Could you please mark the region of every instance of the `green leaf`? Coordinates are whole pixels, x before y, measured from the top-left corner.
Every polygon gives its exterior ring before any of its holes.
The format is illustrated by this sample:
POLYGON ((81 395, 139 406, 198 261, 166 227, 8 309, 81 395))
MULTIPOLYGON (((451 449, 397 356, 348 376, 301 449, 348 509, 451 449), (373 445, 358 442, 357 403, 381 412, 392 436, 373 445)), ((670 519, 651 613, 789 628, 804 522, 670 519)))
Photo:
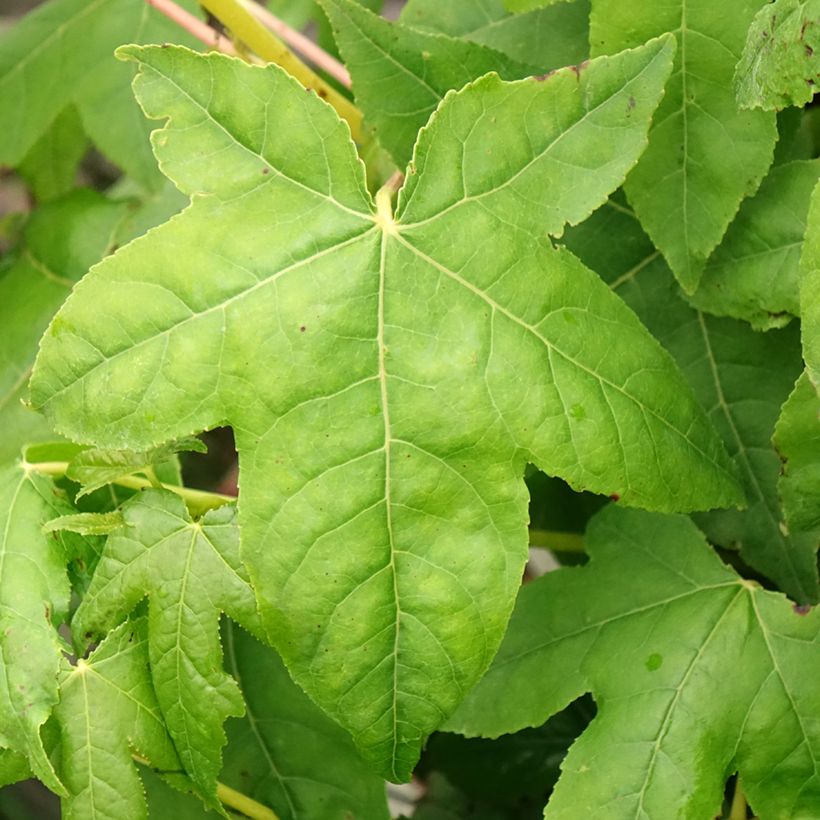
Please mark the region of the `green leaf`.
POLYGON ((719 243, 744 198, 756 190, 771 164, 777 131, 774 113, 738 110, 730 83, 748 28, 761 0, 727 0, 723 3, 692 3, 687 0, 647 4, 639 0, 592 0, 591 41, 593 54, 609 53, 638 44, 665 31, 674 31, 679 43, 674 72, 654 121, 648 148, 625 185, 627 195, 650 238, 663 253, 686 292, 695 291, 707 259, 719 243))
POLYGON ((796 531, 815 531, 820 529, 820 400, 805 372, 798 380, 793 392, 784 405, 775 430, 774 441, 783 462, 782 472, 778 485, 786 520, 790 528, 796 531))
POLYGON ((145 618, 123 624, 111 633, 86 660, 79 659, 75 667, 66 666, 60 680, 60 702, 54 713, 59 729, 60 772, 70 794, 62 802, 62 820, 124 820, 144 820, 147 816, 145 795, 131 754, 137 754, 157 768, 167 771, 180 771, 180 763, 165 727, 148 672, 145 618))
POLYGON ((218 55, 198 56, 179 48, 128 49, 143 65, 136 88, 148 114, 173 119, 154 139, 163 168, 185 191, 200 193, 182 215, 124 248, 86 277, 48 330, 32 382, 33 400, 72 438, 136 450, 227 422, 235 429, 240 460, 243 549, 269 635, 308 694, 352 733, 363 754, 391 778, 407 778, 423 740, 486 669, 503 632, 527 554, 526 499, 522 477, 526 459, 580 487, 620 495, 625 503, 686 510, 739 503, 741 494, 720 441, 669 358, 617 297, 567 251, 555 249, 542 235, 583 219, 619 184, 645 143, 647 125, 670 68, 673 43, 666 37, 640 49, 536 81, 505 83, 492 75, 447 98, 423 134, 394 219, 382 194, 374 213, 347 128, 329 107, 273 66, 258 68, 218 55))
POLYGON ((104 513, 80 513, 64 515, 50 521, 44 527, 44 532, 54 532, 66 530, 83 535, 107 535, 123 525, 124 519, 120 510, 104 513))
POLYGON ((526 12, 530 10, 567 2, 573 2, 573 0, 504 0, 504 5, 510 12, 517 13, 526 12))
POLYGON ((777 110, 790 106, 802 106, 812 101, 817 83, 820 79, 820 4, 815 0, 777 0, 765 4, 757 13, 749 29, 745 46, 734 77, 738 102, 742 108, 762 108, 766 110, 777 110))
POLYGON ((69 192, 73 188, 79 164, 86 151, 88 143, 77 109, 72 105, 68 105, 56 118, 23 159, 18 170, 28 184, 37 199, 42 202, 54 199, 69 192))
POLYGON ((507 635, 491 668, 451 720, 450 727, 466 733, 492 736, 540 723, 582 693, 590 690, 601 705, 600 713, 571 749, 562 766, 562 775, 545 812, 545 818, 668 816, 670 808, 682 817, 718 816, 727 777, 737 769, 754 812, 762 817, 811 817, 820 799, 820 742, 813 727, 820 700, 815 682, 820 669, 820 610, 798 611, 783 597, 743 580, 720 561, 691 522, 684 518, 624 510, 612 505, 595 518, 586 535, 591 563, 583 568, 559 570, 523 587, 507 635))
POLYGON ((245 717, 230 720, 226 726, 228 738, 222 779, 228 784, 275 810, 281 820, 334 820, 343 816, 379 820, 388 816, 384 782, 360 758, 348 734, 325 716, 293 682, 276 652, 263 646, 243 631, 226 622, 224 632, 226 667, 241 686, 246 705, 245 717))
POLYGON ((148 818, 173 818, 173 820, 214 820, 223 815, 205 808, 199 798, 190 791, 184 792, 170 785, 161 776, 144 766, 139 771, 148 805, 148 818))
POLYGON ((699 287, 690 300, 695 307, 716 315, 730 316, 748 321, 759 331, 783 326, 799 313, 799 263, 811 195, 820 175, 820 160, 790 162, 774 167, 755 196, 745 201, 721 244, 709 260, 699 287))
POLYGON ((61 644, 57 629, 68 613, 69 587, 65 566, 67 559, 55 537, 41 530, 47 521, 70 510, 49 478, 28 472, 16 464, 0 468, 0 635, 0 745, 26 755, 36 776, 54 792, 65 793, 45 752, 39 731, 58 700, 57 677, 61 661, 61 644))
POLYGON ((190 38, 142 0, 50 0, 26 16, 0 39, 0 160, 0 164, 16 166, 46 132, 60 112, 72 102, 77 106, 85 128, 95 143, 109 158, 148 187, 162 182, 151 156, 147 127, 128 91, 134 69, 116 64, 112 56, 115 48, 124 43, 174 40, 187 43, 190 38))
POLYGON ((23 444, 55 438, 50 426, 42 416, 32 412, 21 404, 27 393, 26 387, 37 351, 39 338, 74 283, 110 249, 111 236, 125 212, 124 205, 113 203, 90 191, 80 190, 61 200, 42 207, 35 212, 26 226, 23 246, 16 261, 0 277, 0 327, 4 328, 0 341, 0 428, 3 432, 0 442, 0 464, 18 457, 23 444))
POLYGON ((79 498, 119 479, 141 472, 155 477, 154 469, 158 464, 165 462, 179 452, 207 452, 207 446, 197 438, 191 436, 143 451, 117 450, 94 448, 82 450, 69 463, 66 472, 67 477, 81 485, 79 498))
POLYGON ((258 629, 255 600, 239 557, 239 537, 234 508, 229 506, 207 513, 199 522, 192 521, 181 498, 164 490, 147 490, 122 506, 124 525, 110 534, 90 585, 71 623, 76 643, 84 647, 94 635, 102 635, 125 619, 146 593, 149 599, 148 644, 152 678, 160 707, 185 771, 211 806, 216 808, 216 782, 225 737, 222 725, 228 716, 243 714, 242 700, 235 682, 222 671, 218 624, 221 610, 253 629, 258 629))
POLYGON ((340 50, 351 75, 356 102, 367 120, 376 130, 379 140, 400 167, 404 167, 410 161, 417 134, 449 90, 460 88, 472 80, 491 71, 496 71, 505 79, 518 79, 534 72, 499 52, 476 43, 414 29, 399 23, 391 23, 350 0, 322 0, 340 50))
POLYGON ((31 767, 26 756, 8 749, 0 749, 0 788, 32 777, 31 767))
POLYGON ((407 25, 454 37, 458 37, 487 46, 525 64, 538 66, 540 71, 547 71, 563 66, 578 64, 589 57, 588 35, 590 6, 588 0, 577 0, 522 14, 511 14, 506 11, 502 0, 452 0, 444 4, 437 0, 410 0, 404 5, 399 20, 407 25))
POLYGON ((800 263, 800 304, 802 328, 803 354, 810 379, 816 388, 820 388, 820 184, 818 184, 812 195, 807 222, 807 226, 800 263))
POLYGON ((606 271, 613 286, 680 365, 740 469, 748 506, 743 510, 723 510, 697 514, 696 520, 713 542, 730 549, 738 549, 747 563, 774 580, 782 589, 799 602, 816 601, 820 595, 817 572, 817 537, 806 533, 789 533, 783 522, 777 487, 781 461, 770 441, 782 406, 802 368, 797 326, 761 334, 740 321, 710 317, 690 308, 683 300, 670 270, 644 238, 635 219, 610 207, 606 219, 597 214, 579 229, 581 235, 571 239, 570 244, 589 265, 610 257, 611 235, 617 235, 632 248, 635 256, 606 271))

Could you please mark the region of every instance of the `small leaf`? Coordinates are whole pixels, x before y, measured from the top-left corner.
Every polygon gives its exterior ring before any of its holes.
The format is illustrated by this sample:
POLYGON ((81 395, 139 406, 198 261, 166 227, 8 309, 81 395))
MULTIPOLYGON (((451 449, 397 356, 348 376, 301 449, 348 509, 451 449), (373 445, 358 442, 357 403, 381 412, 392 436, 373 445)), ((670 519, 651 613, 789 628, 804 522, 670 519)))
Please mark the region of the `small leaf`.
POLYGON ((180 452, 207 452, 207 447, 201 440, 191 436, 143 451, 115 450, 96 448, 84 449, 73 458, 67 467, 66 476, 81 485, 82 489, 78 494, 79 498, 119 479, 139 472, 152 474, 153 468, 180 452))
POLYGON ((123 624, 108 635, 87 660, 78 660, 76 666, 64 668, 60 683, 60 702, 55 711, 55 719, 60 729, 60 772, 70 794, 62 802, 62 820, 145 820, 147 813, 145 798, 132 754, 136 754, 149 761, 152 766, 167 771, 179 771, 181 766, 165 727, 148 672, 145 618, 123 624))
POLYGON ((708 3, 693 4, 687 0, 647 4, 642 0, 593 0, 590 38, 593 54, 609 53, 635 45, 666 31, 674 31, 679 42, 674 71, 650 132, 649 146, 625 184, 626 193, 648 235, 663 253, 683 288, 690 293, 696 289, 708 257, 719 243, 743 199, 756 190, 771 164, 777 133, 774 113, 738 111, 731 82, 748 27, 761 0, 723 0, 719 6, 708 3))
POLYGON ((578 64, 589 57, 588 39, 590 6, 588 0, 554 4, 547 8, 521 14, 511 14, 506 11, 502 0, 450 0, 446 4, 436 0, 409 0, 403 7, 399 20, 404 24, 432 32, 465 39, 489 47, 527 65, 535 65, 541 73, 568 65, 578 64))
POLYGON ((470 735, 492 736, 539 724, 585 691, 592 691, 602 709, 571 750, 562 765, 562 775, 545 812, 545 818, 668 816, 670 806, 682 817, 718 816, 727 777, 737 769, 752 807, 761 817, 812 817, 820 798, 820 741, 812 725, 820 707, 820 694, 815 683, 820 670, 820 609, 799 613, 786 598, 743 580, 721 563, 692 523, 685 518, 632 511, 611 505, 595 518, 586 535, 590 563, 583 568, 559 570, 523 587, 507 635, 489 672, 470 694, 448 725, 470 735))
POLYGON ((699 288, 689 300, 696 308, 719 316, 730 316, 745 320, 758 330, 782 327, 799 314, 799 263, 811 195, 820 175, 820 160, 790 162, 774 167, 755 196, 745 201, 721 244, 709 260, 699 288))
POLYGON ((55 538, 42 532, 43 525, 52 518, 70 510, 49 478, 28 472, 15 464, 0 470, 0 745, 26 755, 36 776, 57 794, 65 792, 44 750, 39 730, 58 701, 57 679, 62 656, 57 628, 66 617, 69 601, 69 586, 65 567, 67 560, 55 538))
POLYGON ((282 820, 336 820, 342 816, 372 820, 386 820, 388 813, 384 783, 359 756, 348 734, 322 712, 293 682, 278 654, 227 621, 224 628, 226 667, 240 685, 246 705, 245 717, 230 719, 227 724, 228 743, 221 779, 274 810, 282 820))
POLYGON ((115 511, 106 513, 80 513, 61 516, 48 522, 44 527, 44 533, 66 530, 83 535, 107 535, 124 524, 124 520, 121 511, 115 511))
POLYGON ((757 13, 749 29, 746 43, 734 77, 738 102, 742 108, 761 108, 767 110, 777 110, 790 106, 802 106, 812 101, 820 75, 820 3, 816 0, 777 0, 765 4, 757 13))
POLYGON ((783 469, 778 484, 786 519, 790 528, 795 531, 817 531, 820 527, 820 399, 805 372, 797 382, 794 391, 783 406, 774 435, 774 442, 783 461, 783 469))
POLYGON ((534 71, 500 53, 473 42, 417 30, 399 23, 391 23, 350 0, 321 0, 332 25, 340 51, 351 74, 355 98, 367 121, 375 128, 381 143, 402 168, 409 162, 418 131, 425 124, 448 90, 460 88, 481 75, 495 70, 503 79, 515 79, 526 76, 534 71))
POLYGON ((236 683, 222 671, 218 626, 220 611, 224 611, 249 628, 258 630, 255 600, 239 557, 239 535, 233 506, 226 506, 206 514, 199 522, 192 522, 181 498, 164 490, 147 490, 122 505, 123 526, 110 534, 89 588, 74 617, 71 627, 77 644, 84 647, 94 635, 104 634, 125 619, 146 593, 149 599, 148 644, 152 678, 160 707, 185 771, 211 806, 217 809, 216 782, 225 738, 222 725, 227 716, 242 714, 243 704, 236 683))
POLYGON ((33 777, 30 765, 26 756, 8 749, 0 749, 0 788, 33 777))
POLYGON ((243 549, 269 636, 309 695, 351 732, 363 753, 387 778, 408 778, 421 744, 484 671, 504 630, 527 554, 525 460, 591 491, 620 494, 624 503, 687 510, 740 503, 741 491, 720 440, 669 357, 598 277, 543 235, 584 219, 619 185, 645 145, 647 127, 669 73, 674 43, 667 36, 630 52, 557 73, 545 80, 507 83, 491 75, 446 98, 423 133, 394 217, 382 195, 374 209, 347 128, 329 107, 274 66, 259 68, 219 55, 200 56, 172 47, 122 50, 143 64, 135 87, 148 114, 172 120, 153 139, 164 169, 186 192, 199 194, 180 216, 126 247, 87 276, 47 331, 32 383, 33 400, 73 439, 136 450, 224 423, 234 427, 239 452, 243 549))

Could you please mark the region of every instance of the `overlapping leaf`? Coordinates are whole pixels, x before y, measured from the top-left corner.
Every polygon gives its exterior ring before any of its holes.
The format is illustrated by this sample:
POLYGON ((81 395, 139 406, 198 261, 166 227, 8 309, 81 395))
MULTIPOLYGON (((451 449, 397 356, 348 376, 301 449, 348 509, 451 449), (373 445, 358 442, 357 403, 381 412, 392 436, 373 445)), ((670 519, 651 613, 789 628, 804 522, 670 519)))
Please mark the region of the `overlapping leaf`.
POLYGON ((776 0, 763 6, 756 15, 749 29, 746 43, 738 65, 735 80, 738 101, 742 107, 775 110, 793 105, 802 106, 811 101, 820 78, 820 3, 815 0, 776 0))
POLYGON ((624 503, 682 510, 740 503, 741 496, 720 441, 673 364, 626 307, 568 251, 554 249, 542 236, 585 218, 619 184, 645 144, 647 125, 670 69, 673 43, 668 39, 538 81, 504 83, 492 75, 447 98, 417 144, 414 167, 393 218, 383 191, 374 210, 347 129, 330 108, 274 67, 257 68, 217 55, 202 57, 177 48, 128 49, 143 64, 136 90, 149 116, 172 119, 153 139, 164 171, 186 192, 198 194, 184 213, 121 250, 82 281, 47 333, 32 383, 32 397, 67 434, 106 446, 141 449, 225 422, 234 426, 240 458, 243 547, 268 632, 300 684, 353 734, 362 752, 392 778, 407 778, 423 739, 453 708, 486 667, 504 630, 526 556, 526 498, 521 478, 526 459, 580 487, 621 495, 624 503))
POLYGON ((144 820, 147 816, 145 797, 132 755, 137 754, 158 769, 168 772, 181 771, 181 766, 165 727, 149 674, 145 618, 140 618, 123 624, 112 632, 86 660, 78 660, 76 666, 63 668, 60 683, 60 701, 55 711, 55 719, 59 729, 59 771, 69 793, 62 802, 62 820, 144 820))
POLYGON ((789 162, 776 166, 766 178, 757 194, 744 203, 721 244, 709 260, 699 288, 690 300, 696 308, 713 314, 743 319, 760 331, 782 326, 799 314, 799 263, 811 195, 820 175, 820 160, 789 162))
POLYGON ((762 817, 812 817, 820 800, 820 740, 815 730, 820 698, 815 682, 820 671, 820 610, 800 613, 784 597, 742 580, 719 560, 692 523, 684 518, 623 510, 612 505, 596 517, 586 536, 591 565, 552 573, 522 589, 510 627, 494 664, 449 723, 462 732, 492 736, 540 723, 585 691, 591 691, 603 708, 562 764, 562 775, 545 812, 545 818, 668 816, 670 808, 681 816, 710 817, 718 815, 727 777, 738 769, 751 806, 762 817))
POLYGON ((490 71, 496 71, 505 79, 515 79, 531 74, 532 70, 501 53, 474 42, 418 30, 396 23, 391 23, 350 0, 321 0, 332 24, 339 48, 351 75, 356 102, 377 132, 380 142, 402 168, 409 162, 418 131, 427 121, 448 90, 460 88, 472 80, 490 71))
POLYGON ((787 522, 790 528, 799 531, 820 531, 820 399, 805 373, 799 379, 792 394, 784 405, 776 428, 774 440, 783 462, 783 467, 779 482, 779 489, 787 522))
POLYGON ((222 671, 218 626, 221 610, 253 629, 258 629, 255 602, 239 557, 239 535, 233 507, 219 508, 193 523, 179 497, 165 490, 147 490, 129 501, 121 508, 125 524, 110 534, 91 583, 71 623, 76 642, 80 645, 120 624, 146 593, 149 599, 148 647, 153 683, 161 710, 185 771, 210 803, 216 807, 216 782, 225 738, 222 725, 226 717, 243 713, 242 699, 235 682, 222 671))
POLYGON ((221 776, 224 781, 264 804, 273 807, 281 820, 334 820, 347 816, 372 820, 386 820, 388 814, 384 782, 360 758, 348 734, 323 714, 292 681, 279 656, 228 622, 225 627, 226 667, 241 686, 246 705, 245 717, 230 720, 227 725, 228 741, 226 764, 221 776))
POLYGON ((502 0, 450 0, 446 5, 436 0, 409 0, 402 9, 400 21, 411 26, 479 43, 501 52, 522 63, 535 66, 542 72, 569 65, 578 64, 588 57, 589 49, 588 42, 589 0, 554 4, 547 8, 521 14, 512 14, 506 11, 502 0))
POLYGON ((753 15, 761 5, 760 0, 728 0, 720 3, 686 0, 647 4, 639 0, 592 0, 591 36, 592 54, 608 53, 632 46, 668 30, 676 33, 679 44, 674 73, 652 128, 649 146, 625 185, 627 195, 649 236, 663 253, 679 281, 689 293, 695 290, 709 255, 719 243, 744 197, 755 192, 771 163, 777 133, 774 113, 738 110, 731 80, 753 15))
POLYGON ((810 205, 805 238, 800 263, 800 304, 802 323, 803 354, 810 379, 816 388, 820 389, 820 183, 813 192, 810 205))
POLYGON ((40 729, 58 700, 57 678, 61 661, 61 642, 56 629, 68 613, 69 585, 65 568, 67 560, 54 534, 45 534, 41 528, 50 519, 70 509, 49 478, 31 473, 15 463, 0 470, 0 745, 27 756, 34 774, 53 791, 63 793, 63 788, 46 754, 40 735, 40 729))

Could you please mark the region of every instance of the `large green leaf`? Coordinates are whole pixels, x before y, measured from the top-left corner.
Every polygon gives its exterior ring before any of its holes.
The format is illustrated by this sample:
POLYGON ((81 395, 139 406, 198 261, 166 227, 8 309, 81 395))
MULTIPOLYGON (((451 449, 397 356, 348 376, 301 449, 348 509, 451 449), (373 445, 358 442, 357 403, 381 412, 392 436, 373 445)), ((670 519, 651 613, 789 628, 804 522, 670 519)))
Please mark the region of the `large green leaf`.
POLYGON ((16 166, 69 103, 75 103, 90 137, 110 159, 149 188, 162 183, 151 154, 146 125, 128 90, 133 74, 133 68, 115 63, 113 50, 123 43, 172 41, 188 43, 190 38, 143 0, 49 0, 22 19, 0 38, 0 165, 16 166))
POLYGON ((691 522, 684 518, 624 510, 612 505, 595 518, 586 535, 590 565, 552 573, 522 589, 507 635, 491 668, 451 720, 450 727, 466 733, 491 736, 538 724, 582 693, 591 690, 601 706, 600 713, 571 749, 562 766, 562 775, 545 812, 545 818, 616 817, 718 816, 727 777, 738 769, 752 808, 762 817, 813 817, 820 802, 820 743, 815 720, 820 711, 820 610, 798 611, 784 597, 741 579, 720 561, 691 522))
POLYGON ((686 305, 668 267, 654 250, 631 215, 612 207, 602 210, 566 238, 572 248, 590 265, 606 260, 601 267, 609 281, 678 362, 739 466, 748 504, 745 510, 721 510, 698 515, 696 520, 715 544, 740 551, 743 558, 752 566, 777 582, 782 589, 801 603, 819 598, 816 554, 818 543, 817 534, 795 531, 790 533, 784 524, 777 488, 781 462, 770 441, 780 410, 802 368, 797 326, 763 334, 754 331, 744 322, 707 316, 686 305), (610 250, 611 235, 618 235, 631 252, 619 260, 610 250))
POLYGON ((45 752, 39 731, 58 699, 58 682, 62 647, 57 628, 68 614, 69 585, 65 567, 68 560, 54 534, 45 534, 41 528, 51 518, 70 510, 50 479, 27 471, 15 463, 0 470, 0 616, 0 745, 26 755, 36 776, 54 791, 65 793, 45 752))
POLYGON ((388 814, 384 781, 371 771, 358 754, 348 734, 321 712, 291 680, 283 663, 275 651, 264 647, 246 633, 227 622, 224 629, 226 667, 241 686, 246 705, 245 717, 230 720, 227 725, 228 743, 225 754, 226 762, 221 777, 225 782, 262 803, 273 807, 281 820, 336 820, 342 816, 372 820, 386 820, 388 814))
POLYGON ((179 771, 181 767, 172 742, 166 730, 149 674, 145 618, 123 624, 112 632, 86 660, 79 659, 75 666, 63 668, 60 684, 60 702, 55 711, 60 741, 58 746, 61 776, 69 792, 62 805, 62 820, 144 820, 147 816, 145 796, 132 754, 137 754, 156 768, 168 772, 179 771))
POLYGON ((779 481, 779 490, 788 526, 797 531, 820 530, 820 400, 807 375, 803 374, 798 381, 793 392, 784 406, 776 427, 774 441, 783 462, 782 472, 779 481))
POLYGON ((672 362, 619 299, 569 252, 554 248, 542 235, 583 219, 619 184, 645 143, 646 128, 670 69, 673 43, 668 39, 538 81, 505 83, 492 75, 447 98, 422 136, 395 218, 382 192, 374 211, 347 128, 329 107, 275 67, 257 68, 226 57, 172 48, 128 49, 143 65, 135 88, 149 116, 172 118, 154 140, 163 168, 183 190, 199 193, 184 213, 121 250, 82 281, 45 336, 32 383, 33 400, 70 437, 139 450, 222 423, 234 426, 240 458, 242 546, 269 633, 296 679, 318 703, 350 730, 363 753, 392 778, 408 777, 423 738, 446 716, 488 665, 504 629, 527 554, 525 460, 594 491, 619 494, 625 503, 686 510, 738 503, 742 498, 722 445, 672 362))
POLYGON ((113 203, 90 191, 79 190, 64 199, 40 208, 32 216, 26 227, 22 245, 17 257, 8 270, 0 275, 0 327, 4 328, 0 341, 0 454, 0 463, 12 460, 18 456, 24 444, 55 437, 43 416, 29 411, 21 403, 27 393, 26 386, 37 352, 39 338, 77 279, 112 248, 112 236, 126 211, 124 204, 113 203))
POLYGON ((698 308, 713 314, 743 319, 760 331, 782 326, 799 314, 799 263, 811 195, 820 175, 820 160, 789 162, 776 166, 766 178, 756 196, 745 201, 721 244, 710 259, 698 289, 690 301, 698 308))
POLYGON ((332 26, 340 51, 351 74, 355 98, 366 119, 375 129, 381 143, 402 168, 409 162, 419 129, 425 124, 448 90, 459 88, 487 72, 496 71, 505 79, 515 79, 529 75, 533 71, 502 54, 477 43, 419 30, 397 23, 391 23, 351 0, 322 0, 332 26))
POLYGON ((437 0, 408 0, 401 12, 400 21, 408 25, 482 44, 505 54, 522 63, 538 66, 541 72, 579 63, 588 57, 589 0, 577 0, 522 14, 512 14, 506 11, 502 0, 451 0, 445 4, 437 0))
POLYGON ((608 53, 632 46, 668 30, 676 33, 679 44, 674 72, 650 133, 650 145, 626 183, 626 192, 648 234, 663 253, 683 287, 690 293, 696 288, 707 259, 719 243, 744 197, 755 192, 771 163, 777 131, 774 113, 738 110, 730 82, 751 21, 762 0, 678 0, 662 3, 647 3, 642 0, 592 0, 591 36, 592 54, 608 53))
POLYGON ((125 524, 109 535, 91 583, 73 619, 72 630, 78 645, 85 646, 95 635, 102 635, 125 619, 146 593, 149 599, 148 640, 151 673, 159 704, 185 770, 210 804, 216 808, 216 783, 225 737, 222 725, 228 716, 243 714, 242 698, 235 682, 223 672, 218 629, 221 610, 253 629, 258 630, 255 600, 239 557, 239 535, 233 506, 211 511, 196 523, 189 517, 183 500, 164 490, 148 490, 128 501, 121 509, 125 524))
POLYGON ((816 0, 776 0, 766 4, 759 10, 750 27, 742 56, 738 64, 735 79, 738 101, 742 107, 774 110, 793 105, 802 106, 811 101, 820 78, 820 2, 816 0))

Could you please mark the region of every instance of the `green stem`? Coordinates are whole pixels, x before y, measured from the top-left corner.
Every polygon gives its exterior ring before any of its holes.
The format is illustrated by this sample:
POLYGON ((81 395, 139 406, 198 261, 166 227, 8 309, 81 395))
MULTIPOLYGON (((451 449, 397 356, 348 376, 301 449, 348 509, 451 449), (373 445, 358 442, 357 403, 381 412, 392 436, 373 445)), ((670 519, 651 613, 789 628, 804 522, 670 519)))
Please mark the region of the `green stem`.
POLYGON ((358 108, 301 61, 278 36, 264 26, 245 8, 236 0, 200 0, 202 6, 213 15, 234 34, 237 39, 265 61, 279 65, 301 83, 306 88, 314 90, 320 97, 326 100, 349 125, 353 139, 357 142, 362 141, 362 115, 358 108))
POLYGON ((217 782, 217 797, 225 806, 241 813, 253 820, 279 820, 278 814, 244 794, 235 790, 221 782, 217 782))
POLYGON ((583 536, 578 534, 573 533, 550 531, 535 529, 529 529, 530 546, 546 548, 558 552, 568 552, 581 553, 585 551, 583 536))
MULTIPOLYGON (((109 483, 130 489, 141 490, 158 486, 176 494, 184 499, 192 515, 197 517, 212 509, 234 502, 236 498, 232 496, 158 482, 156 484, 148 478, 136 475, 130 475, 121 477, 109 483)), ((69 462, 50 462, 34 463, 24 462, 22 466, 27 470, 55 477, 60 477, 65 475, 69 462)))
POLYGON ((747 816, 747 802, 742 787, 739 775, 736 782, 731 808, 729 816, 729 820, 746 820, 747 816))

